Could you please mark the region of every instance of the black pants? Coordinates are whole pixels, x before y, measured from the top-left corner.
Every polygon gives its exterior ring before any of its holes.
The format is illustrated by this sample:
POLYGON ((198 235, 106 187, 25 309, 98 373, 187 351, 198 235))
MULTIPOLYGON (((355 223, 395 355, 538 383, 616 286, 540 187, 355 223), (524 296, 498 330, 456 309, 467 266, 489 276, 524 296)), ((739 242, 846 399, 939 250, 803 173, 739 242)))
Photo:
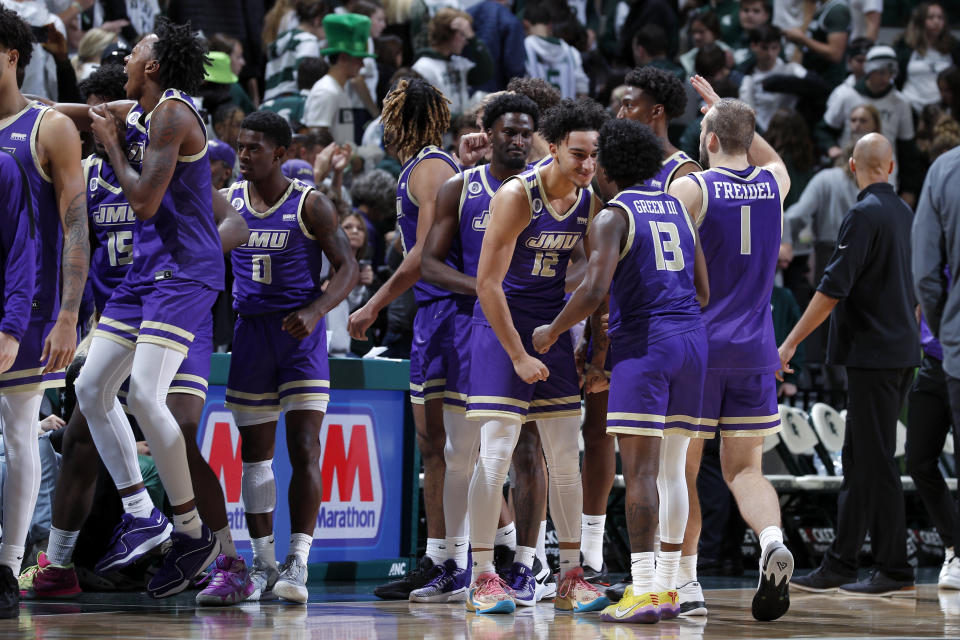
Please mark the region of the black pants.
MULTIPOLYGON (((960 445, 960 379, 954 378, 946 374, 946 379, 947 389, 952 418, 955 447, 960 445)), ((954 520, 954 527, 952 540, 960 545, 960 507, 955 503, 954 520)), ((960 460, 960 451, 956 451, 955 456, 960 460)), ((960 502, 960 491, 958 491, 958 502, 960 502)))
POLYGON ((894 459, 898 416, 911 383, 914 369, 866 369, 847 367, 848 385, 848 405, 842 459, 844 475, 838 499, 837 537, 824 557, 823 566, 835 572, 855 577, 858 565, 858 557, 867 532, 870 531, 876 568, 888 577, 898 580, 914 580, 914 571, 907 563, 906 542, 905 507, 899 469, 894 459))
POLYGON ((940 361, 925 355, 909 396, 906 450, 906 471, 913 479, 919 494, 942 540, 945 547, 953 547, 955 538, 954 534, 957 524, 957 507, 939 468, 939 461, 946 437, 951 428, 951 413, 946 378, 940 361))

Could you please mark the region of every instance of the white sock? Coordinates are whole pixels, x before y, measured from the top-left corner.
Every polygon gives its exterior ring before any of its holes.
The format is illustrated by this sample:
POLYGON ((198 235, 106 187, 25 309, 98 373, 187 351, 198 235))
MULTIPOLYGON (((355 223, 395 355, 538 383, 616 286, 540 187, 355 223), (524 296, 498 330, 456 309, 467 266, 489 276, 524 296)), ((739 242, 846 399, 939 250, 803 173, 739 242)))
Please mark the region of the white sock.
POLYGON ((681 551, 673 551, 669 552, 661 550, 656 558, 656 564, 654 582, 654 589, 659 592, 675 590, 677 587, 677 580, 681 551))
POLYGON ((0 543, 0 565, 9 567, 15 577, 19 575, 22 564, 22 560, 25 553, 25 547, 21 546, 9 545, 5 543, 0 543))
POLYGON ((121 496, 124 511, 138 518, 149 518, 152 512, 155 507, 145 487, 135 493, 125 496, 121 496))
POLYGON ((312 536, 307 534, 299 533, 291 534, 288 554, 297 556, 306 566, 309 554, 312 543, 312 536))
POLYGON ((761 550, 761 562, 766 551, 770 545, 777 542, 782 543, 783 541, 782 530, 777 526, 772 525, 767 527, 760 532, 759 539, 761 550))
POLYGON ((56 565, 64 566, 70 563, 75 546, 79 535, 79 531, 69 531, 61 530, 55 527, 51 527, 46 554, 48 561, 56 565))
POLYGON ((473 555, 472 578, 474 582, 482 573, 491 573, 495 572, 493 560, 494 554, 493 550, 485 551, 478 551, 474 550, 473 555))
POLYGON ((221 553, 232 558, 239 558, 232 536, 229 525, 228 525, 214 532, 215 537, 219 540, 221 547, 221 553))
POLYGON ((431 559, 435 565, 439 565, 443 563, 446 558, 446 549, 445 540, 441 538, 428 538, 427 542, 425 555, 431 559))
POLYGON ((686 556, 681 556, 679 563, 678 578, 678 585, 682 586, 690 582, 697 581, 697 554, 686 556))
POLYGON ((565 576, 567 572, 580 566, 580 553, 578 548, 570 549, 564 549, 562 547, 559 551, 559 573, 561 577, 565 576))
POLYGON ((536 554, 536 548, 521 546, 516 547, 515 562, 521 563, 529 569, 532 569, 534 558, 536 554))
POLYGON ((188 535, 194 539, 199 539, 202 535, 202 522, 196 509, 196 507, 183 514, 173 514, 173 520, 174 530, 180 533, 188 535))
POLYGON ((467 569, 467 561, 469 550, 469 536, 464 537, 446 538, 446 547, 448 559, 453 559, 459 569, 467 569))
POLYGON ((546 519, 545 521, 541 521, 538 536, 536 550, 536 557, 540 560, 542 567, 549 568, 545 552, 546 519))
POLYGON ((270 567, 276 568, 277 564, 275 552, 275 542, 273 534, 259 538, 252 538, 251 542, 254 558, 259 559, 261 563, 270 567))
POLYGON ((655 555, 653 551, 649 552, 631 553, 631 576, 633 583, 634 591, 634 595, 637 595, 653 591, 654 579, 654 563, 655 555))
POLYGON ((505 526, 497 529, 494 542, 495 546, 506 546, 513 550, 515 550, 517 546, 516 539, 516 531, 514 523, 510 522, 505 526))
POLYGON ((603 541, 606 515, 581 515, 581 551, 583 555, 583 564, 599 571, 603 564, 603 541))

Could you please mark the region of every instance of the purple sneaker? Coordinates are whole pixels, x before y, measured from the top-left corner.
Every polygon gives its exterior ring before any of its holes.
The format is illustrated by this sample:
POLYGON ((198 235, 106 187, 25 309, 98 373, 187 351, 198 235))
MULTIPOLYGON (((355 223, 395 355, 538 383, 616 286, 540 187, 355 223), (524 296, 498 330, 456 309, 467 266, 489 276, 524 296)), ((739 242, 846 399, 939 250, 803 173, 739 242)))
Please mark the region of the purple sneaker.
POLYGON ((442 603, 464 601, 466 596, 466 591, 470 582, 471 572, 464 568, 458 568, 454 559, 448 559, 441 565, 435 566, 429 582, 423 587, 412 591, 409 597, 410 602, 431 603, 442 603))
POLYGON ((242 558, 233 558, 222 554, 217 557, 214 568, 208 575, 209 583, 196 597, 196 604, 201 605, 210 605, 217 606, 228 605, 245 600, 253 593, 255 587, 250 578, 249 573, 242 558))
POLYGON ((202 525, 200 539, 195 539, 187 535, 174 531, 171 535, 172 546, 164 554, 162 565, 157 573, 150 581, 147 588, 149 595, 155 598, 161 598, 176 594, 185 589, 193 578, 216 559, 220 550, 220 543, 206 525, 202 525))
POLYGON ((537 602, 536 592, 537 582, 532 570, 519 562, 514 562, 509 572, 511 580, 508 584, 514 592, 514 598, 517 604, 523 606, 534 606, 537 602))
POLYGON ((158 509, 154 507, 149 518, 139 518, 127 513, 122 514, 120 523, 115 527, 107 552, 95 566, 96 573, 103 574, 119 570, 134 563, 144 555, 167 540, 171 536, 172 525, 158 509))

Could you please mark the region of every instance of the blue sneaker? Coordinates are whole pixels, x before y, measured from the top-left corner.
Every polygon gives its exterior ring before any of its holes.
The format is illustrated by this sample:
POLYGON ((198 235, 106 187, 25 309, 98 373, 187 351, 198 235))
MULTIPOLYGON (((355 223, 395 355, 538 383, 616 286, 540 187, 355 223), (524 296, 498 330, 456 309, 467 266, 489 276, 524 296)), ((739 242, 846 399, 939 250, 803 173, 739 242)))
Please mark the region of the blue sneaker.
POLYGON ((515 562, 509 571, 512 579, 508 584, 514 593, 514 598, 517 605, 526 606, 535 606, 538 600, 537 595, 537 581, 531 569, 519 562, 515 562))
POLYGON ((155 598, 162 598, 181 592, 190 584, 191 580, 216 559, 220 551, 220 543, 206 525, 202 525, 201 536, 198 540, 175 531, 171 535, 172 545, 164 555, 162 565, 157 573, 150 581, 147 588, 149 595, 155 598))
POLYGON ((431 603, 443 603, 464 601, 466 597, 466 591, 471 579, 471 572, 464 568, 458 568, 454 559, 448 559, 441 565, 435 566, 429 582, 424 587, 411 591, 409 598, 410 602, 431 603))
POLYGON ((107 552, 95 566, 96 573, 104 574, 119 570, 132 564, 148 552, 166 541, 171 536, 172 525, 158 509, 154 507, 149 518, 139 518, 125 512, 114 530, 107 552))

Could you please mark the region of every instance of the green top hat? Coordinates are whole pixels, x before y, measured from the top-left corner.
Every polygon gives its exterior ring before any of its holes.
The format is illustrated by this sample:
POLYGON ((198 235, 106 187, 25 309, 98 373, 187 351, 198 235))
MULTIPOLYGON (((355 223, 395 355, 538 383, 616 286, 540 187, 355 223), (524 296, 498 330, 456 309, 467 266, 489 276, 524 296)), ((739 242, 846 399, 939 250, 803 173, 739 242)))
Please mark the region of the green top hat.
POLYGON ((227 53, 214 51, 207 54, 208 61, 205 67, 205 80, 212 83, 223 84, 232 84, 238 82, 238 77, 231 71, 231 62, 230 57, 227 53))
POLYGON ((371 21, 366 15, 347 13, 335 13, 324 16, 323 23, 327 46, 319 52, 325 56, 342 53, 361 58, 376 56, 368 52, 368 40, 370 35, 371 21))

